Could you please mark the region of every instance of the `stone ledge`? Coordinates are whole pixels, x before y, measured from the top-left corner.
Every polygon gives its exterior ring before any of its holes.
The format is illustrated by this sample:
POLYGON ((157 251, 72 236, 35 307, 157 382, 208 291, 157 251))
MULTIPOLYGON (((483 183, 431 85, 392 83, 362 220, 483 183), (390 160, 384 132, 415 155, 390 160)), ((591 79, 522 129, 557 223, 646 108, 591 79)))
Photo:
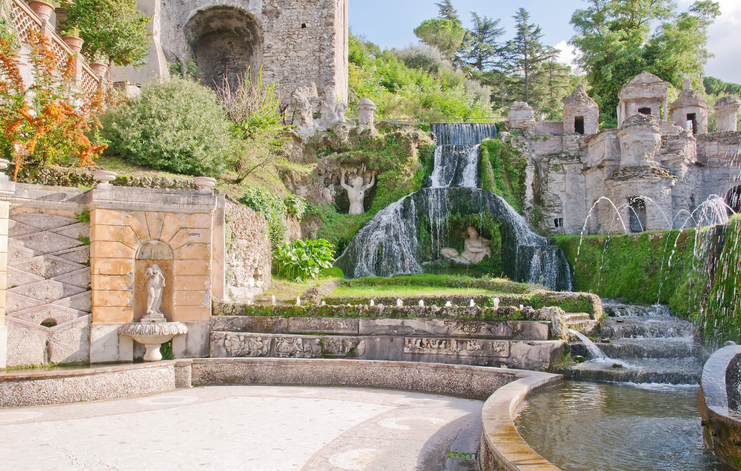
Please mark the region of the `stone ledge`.
POLYGON ((482 412, 482 435, 479 458, 483 470, 498 470, 557 471, 560 470, 534 451, 521 436, 515 427, 514 420, 515 411, 522 400, 537 390, 557 383, 562 381, 562 376, 535 372, 525 377, 521 377, 516 381, 508 384, 496 391, 485 403, 482 412))

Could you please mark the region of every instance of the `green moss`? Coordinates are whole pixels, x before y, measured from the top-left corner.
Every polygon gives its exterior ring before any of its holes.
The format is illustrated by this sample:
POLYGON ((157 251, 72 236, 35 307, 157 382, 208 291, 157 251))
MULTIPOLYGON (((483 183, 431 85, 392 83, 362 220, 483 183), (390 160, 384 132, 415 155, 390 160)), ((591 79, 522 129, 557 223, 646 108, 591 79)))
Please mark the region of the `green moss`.
POLYGON ((516 211, 521 212, 524 206, 526 186, 525 184, 527 161, 519 151, 510 145, 499 140, 487 139, 481 143, 481 151, 480 170, 482 181, 482 188, 504 198, 516 211))

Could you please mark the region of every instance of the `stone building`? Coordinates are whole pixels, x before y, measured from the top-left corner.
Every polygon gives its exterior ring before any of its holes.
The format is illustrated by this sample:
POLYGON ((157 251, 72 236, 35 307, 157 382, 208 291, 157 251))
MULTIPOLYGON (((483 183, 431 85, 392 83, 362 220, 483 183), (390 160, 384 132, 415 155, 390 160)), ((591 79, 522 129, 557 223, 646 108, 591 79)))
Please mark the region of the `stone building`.
POLYGON ((737 212, 741 207, 740 169, 737 161, 741 151, 741 132, 736 131, 737 114, 740 104, 734 98, 724 97, 715 104, 719 132, 708 133, 708 106, 704 99, 686 83, 678 99, 669 107, 667 99, 668 83, 645 71, 625 85, 620 92, 621 101, 618 110, 619 129, 598 130, 599 109, 581 87, 564 100, 563 122, 534 122, 532 110, 525 103, 514 103, 509 115, 512 144, 523 151, 528 158, 526 204, 530 209, 532 222, 546 232, 558 234, 639 232, 716 223, 728 214, 728 206, 737 212))
POLYGON ((296 89, 313 86, 323 100, 335 100, 348 103, 348 0, 176 0, 169 2, 158 0, 139 0, 138 7, 145 14, 151 16, 151 29, 153 36, 147 64, 137 71, 132 68, 114 68, 113 75, 115 80, 142 84, 168 74, 168 62, 182 62, 194 61, 207 84, 221 85, 226 80, 232 87, 249 71, 252 79, 256 78, 261 68, 265 82, 276 84, 277 92, 285 104, 296 89))

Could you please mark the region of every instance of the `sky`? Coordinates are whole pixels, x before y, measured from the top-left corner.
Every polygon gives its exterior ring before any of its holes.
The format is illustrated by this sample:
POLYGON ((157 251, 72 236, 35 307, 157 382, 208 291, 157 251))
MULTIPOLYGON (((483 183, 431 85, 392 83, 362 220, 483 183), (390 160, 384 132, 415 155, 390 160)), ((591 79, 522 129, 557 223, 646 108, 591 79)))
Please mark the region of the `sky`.
MULTIPOLYGON (((353 34, 365 36, 368 40, 385 48, 401 48, 418 41, 412 30, 426 19, 438 16, 437 0, 349 0, 350 26, 353 34)), ((452 0, 466 28, 470 26, 470 11, 493 18, 501 18, 501 24, 508 30, 503 37, 509 39, 513 36, 514 24, 512 17, 518 8, 523 7, 531 14, 531 22, 541 25, 544 35, 543 42, 562 49, 561 62, 569 63, 574 57, 567 43, 575 32, 569 22, 572 14, 576 9, 585 8, 587 4, 582 0, 521 0, 510 3, 499 0, 452 0)), ((709 29, 708 49, 716 56, 710 59, 706 67, 706 74, 728 82, 741 83, 741 0, 715 0, 720 2, 722 14, 709 29)), ((684 12, 694 0, 677 0, 679 9, 684 12)))

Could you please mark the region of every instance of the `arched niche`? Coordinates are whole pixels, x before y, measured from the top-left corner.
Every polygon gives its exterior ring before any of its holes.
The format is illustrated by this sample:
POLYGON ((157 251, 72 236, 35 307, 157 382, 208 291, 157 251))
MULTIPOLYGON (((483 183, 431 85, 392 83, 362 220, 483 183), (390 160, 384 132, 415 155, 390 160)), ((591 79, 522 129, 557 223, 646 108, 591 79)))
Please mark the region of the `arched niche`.
POLYGON ((141 244, 136 252, 134 282, 134 321, 138 322, 146 314, 147 300, 147 285, 149 280, 146 276, 147 269, 154 265, 160 266, 165 278, 165 284, 162 297, 161 311, 168 321, 173 321, 173 304, 174 264, 172 249, 165 242, 150 240, 141 244))
POLYGON ((249 69, 252 83, 257 79, 262 64, 263 46, 263 32, 259 21, 251 14, 241 9, 227 6, 216 6, 196 12, 185 25, 184 31, 199 72, 207 86, 214 88, 223 85, 225 78, 232 90, 236 88, 249 69))

